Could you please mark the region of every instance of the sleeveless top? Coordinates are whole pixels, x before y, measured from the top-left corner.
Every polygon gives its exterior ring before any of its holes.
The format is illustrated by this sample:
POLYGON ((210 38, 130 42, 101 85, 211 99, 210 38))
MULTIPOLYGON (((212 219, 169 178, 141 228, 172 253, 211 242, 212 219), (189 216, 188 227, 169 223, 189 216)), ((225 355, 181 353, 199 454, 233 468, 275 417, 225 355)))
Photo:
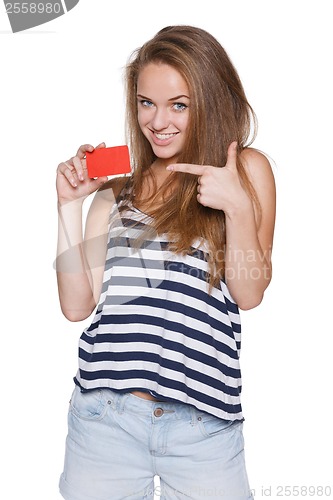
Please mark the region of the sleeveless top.
POLYGON ((186 403, 220 418, 231 420, 243 420, 240 400, 241 386, 241 377, 239 361, 241 342, 241 331, 239 311, 223 280, 209 293, 207 280, 208 272, 206 243, 199 240, 193 243, 190 254, 176 254, 169 250, 169 242, 166 235, 159 235, 151 229, 151 217, 134 207, 128 199, 129 189, 125 186, 111 212, 109 227, 106 260, 100 299, 91 325, 83 331, 79 341, 79 368, 74 380, 84 391, 99 388, 107 388, 117 391, 129 392, 135 390, 146 391, 160 400, 186 403))

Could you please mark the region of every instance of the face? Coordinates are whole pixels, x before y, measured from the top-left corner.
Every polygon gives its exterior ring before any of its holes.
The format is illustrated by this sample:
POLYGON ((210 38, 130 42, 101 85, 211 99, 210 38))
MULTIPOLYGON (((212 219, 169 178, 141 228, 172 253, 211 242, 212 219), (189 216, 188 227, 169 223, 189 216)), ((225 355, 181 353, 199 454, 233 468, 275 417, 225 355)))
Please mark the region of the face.
POLYGON ((189 105, 190 103, 188 86, 179 72, 169 65, 160 63, 150 63, 141 70, 138 79, 137 91, 138 109, 138 119, 139 125, 143 133, 150 143, 155 155, 164 164, 169 164, 176 161, 177 157, 182 150, 186 137, 186 132, 189 120, 189 105))

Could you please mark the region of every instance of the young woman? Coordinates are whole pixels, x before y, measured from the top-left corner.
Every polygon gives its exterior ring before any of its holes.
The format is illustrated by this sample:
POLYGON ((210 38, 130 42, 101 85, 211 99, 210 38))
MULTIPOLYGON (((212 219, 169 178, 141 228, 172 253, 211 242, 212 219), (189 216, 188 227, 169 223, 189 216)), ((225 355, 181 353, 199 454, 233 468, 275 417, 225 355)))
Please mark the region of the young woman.
POLYGON ((59 215, 59 235, 57 269, 60 302, 63 313, 71 321, 84 320, 97 308, 91 324, 82 334, 79 345, 79 365, 69 411, 65 466, 60 482, 61 493, 66 500, 153 499, 155 474, 161 478, 157 495, 164 499, 252 499, 246 473, 242 432, 241 379, 239 360, 241 341, 239 309, 249 309, 258 306, 271 279, 271 254, 275 213, 275 189, 271 168, 265 156, 249 147, 251 130, 255 132, 255 118, 235 69, 221 45, 208 32, 189 26, 174 26, 163 29, 132 55, 126 71, 128 137, 132 158, 133 172, 129 178, 87 178, 85 153, 94 149, 91 145, 81 146, 75 156, 57 167, 57 184, 59 215), (84 238, 82 234, 82 201, 96 191, 88 213, 84 238))

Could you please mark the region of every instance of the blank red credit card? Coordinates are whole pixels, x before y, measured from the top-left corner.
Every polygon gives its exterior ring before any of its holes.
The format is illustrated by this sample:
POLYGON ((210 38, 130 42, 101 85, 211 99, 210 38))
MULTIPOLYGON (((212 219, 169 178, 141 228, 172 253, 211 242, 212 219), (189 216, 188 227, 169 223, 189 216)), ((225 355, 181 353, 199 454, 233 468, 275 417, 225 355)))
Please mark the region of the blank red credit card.
POLYGON ((92 152, 86 152, 86 163, 89 177, 92 178, 104 176, 108 176, 127 173, 131 172, 129 153, 128 146, 124 145, 125 146, 120 146, 96 149, 92 152))

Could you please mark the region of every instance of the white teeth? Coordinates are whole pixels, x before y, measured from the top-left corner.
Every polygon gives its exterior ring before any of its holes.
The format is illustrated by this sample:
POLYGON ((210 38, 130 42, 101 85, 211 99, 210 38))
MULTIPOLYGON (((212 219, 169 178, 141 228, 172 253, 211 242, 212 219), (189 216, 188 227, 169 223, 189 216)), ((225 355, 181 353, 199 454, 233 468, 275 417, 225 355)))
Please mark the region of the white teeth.
POLYGON ((156 137, 160 140, 166 140, 176 135, 176 133, 165 134, 161 134, 155 133, 156 137))

